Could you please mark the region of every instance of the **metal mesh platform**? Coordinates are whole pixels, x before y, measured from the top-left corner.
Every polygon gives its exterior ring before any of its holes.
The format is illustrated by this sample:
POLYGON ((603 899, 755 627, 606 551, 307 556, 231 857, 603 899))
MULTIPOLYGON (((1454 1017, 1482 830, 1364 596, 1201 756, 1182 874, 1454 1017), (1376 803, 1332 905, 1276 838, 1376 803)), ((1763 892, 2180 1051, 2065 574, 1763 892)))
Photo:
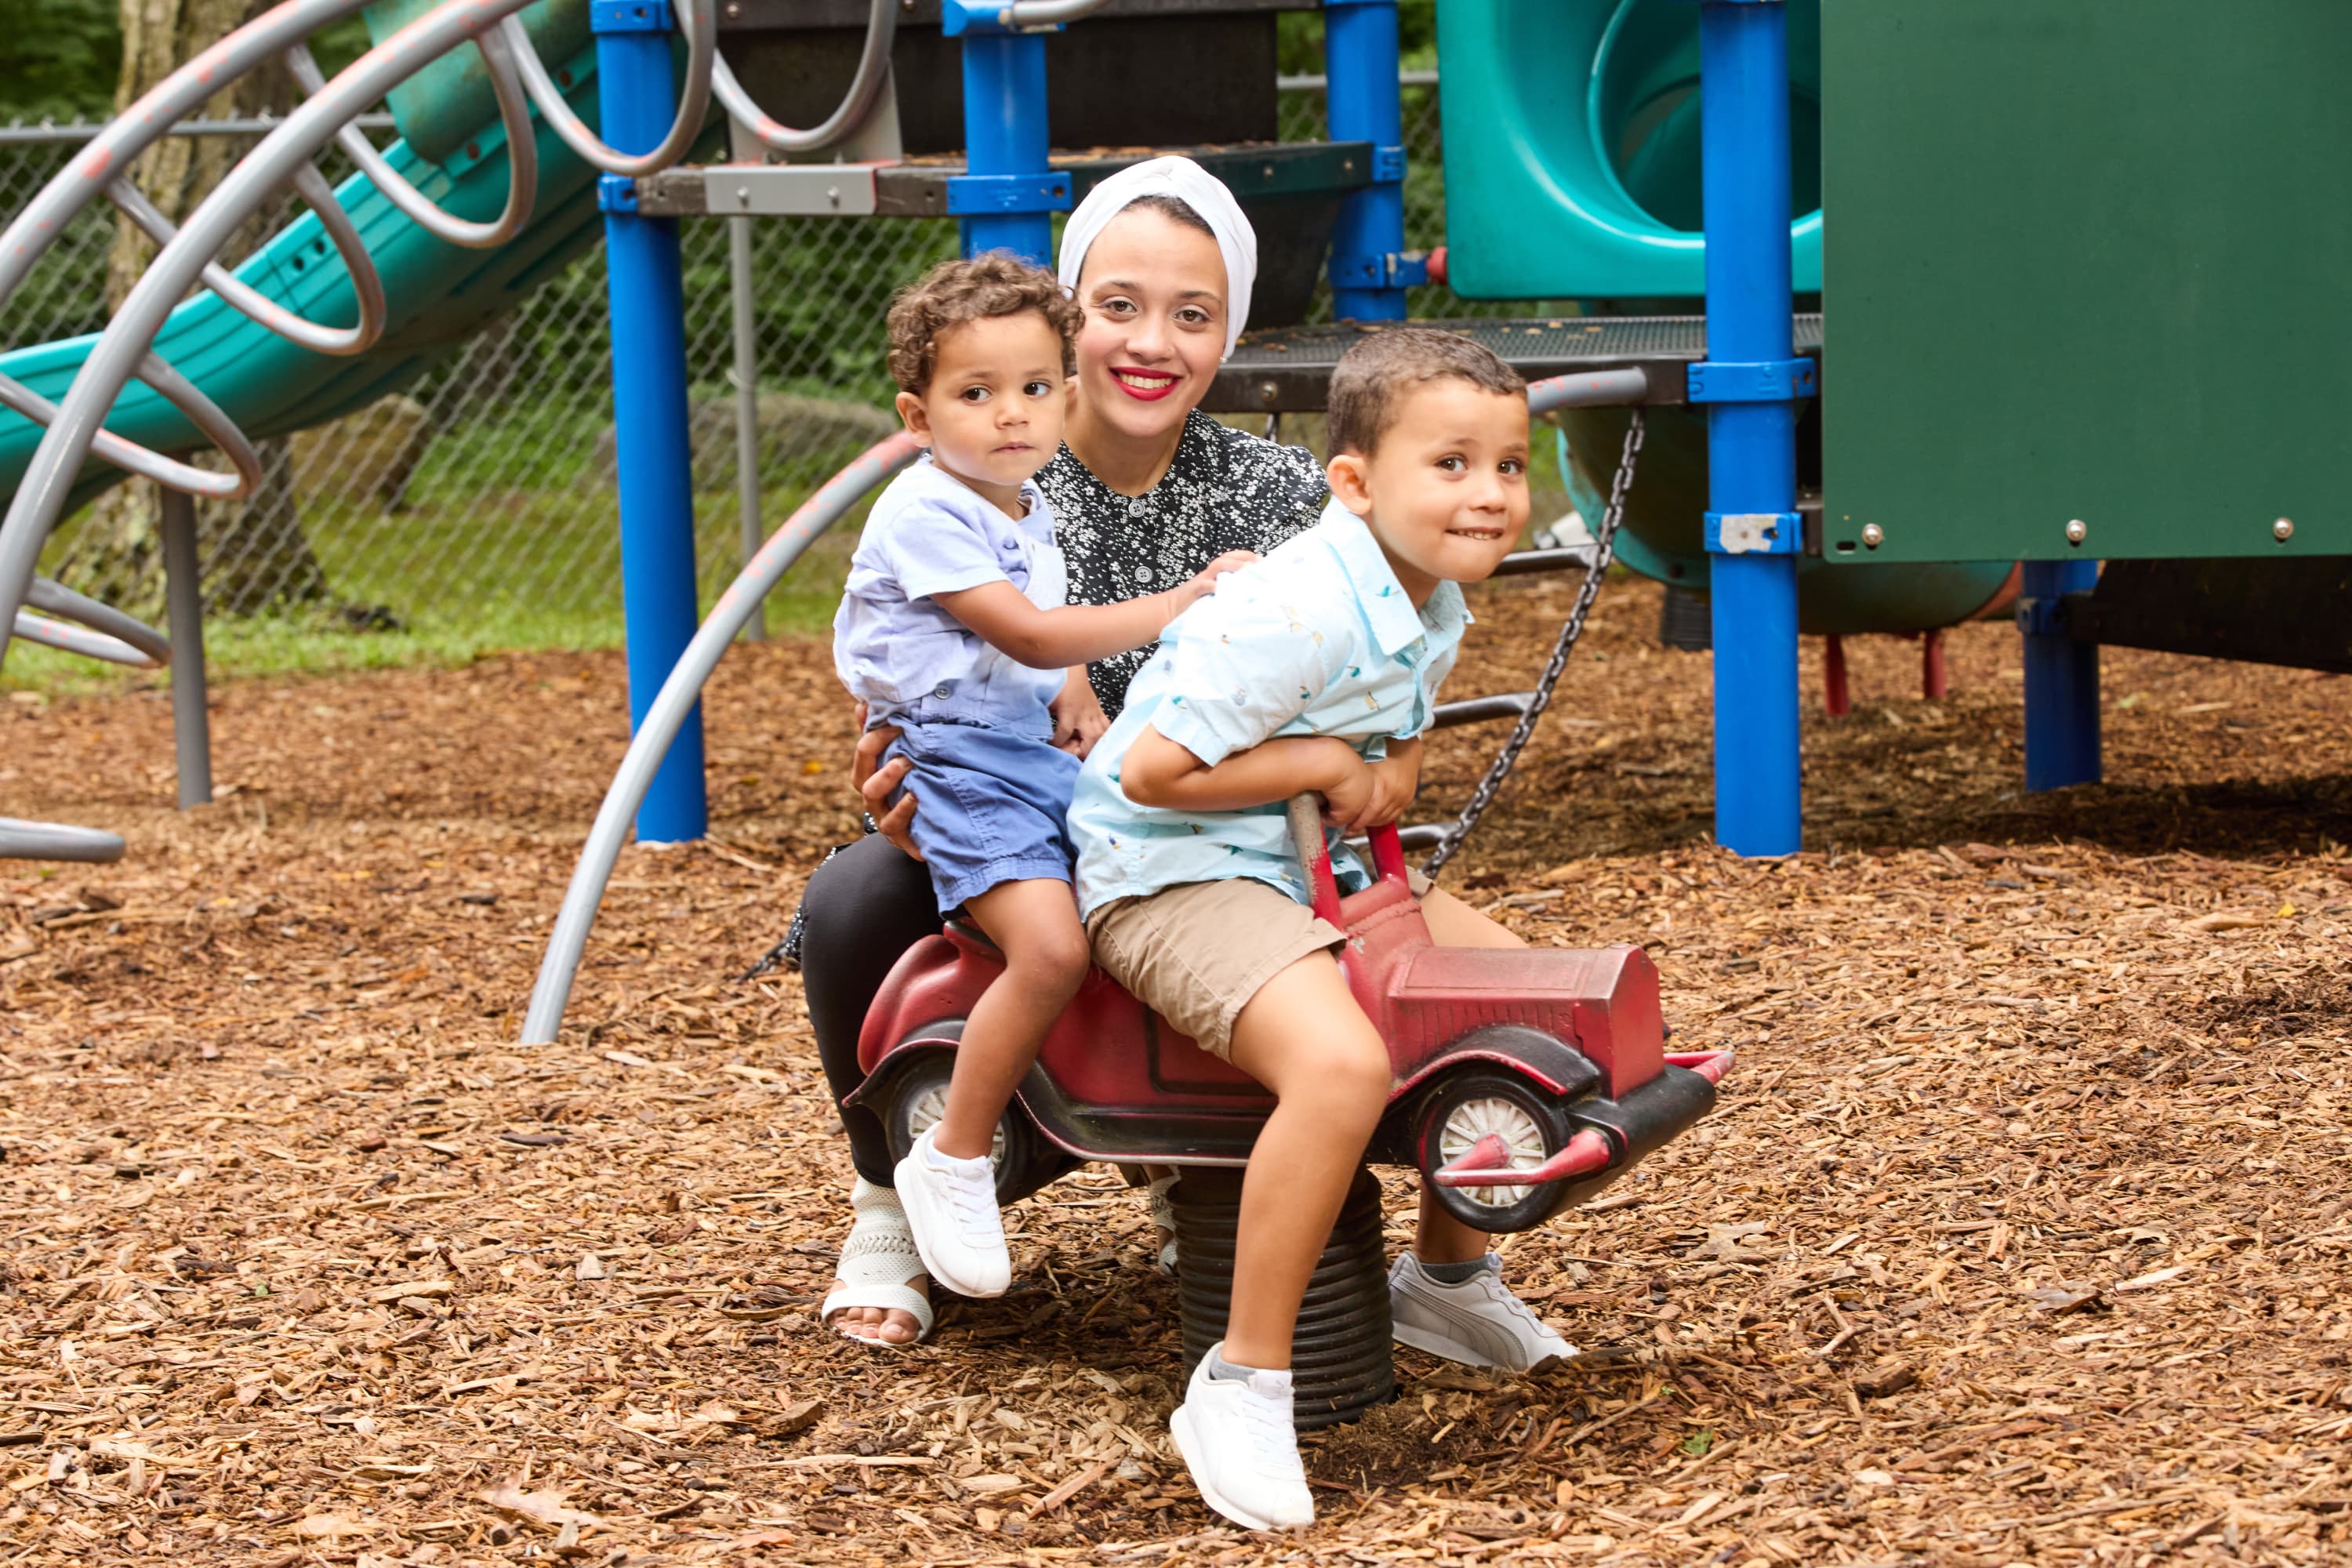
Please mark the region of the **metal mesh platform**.
MULTIPOLYGON (((1433 321, 1410 323, 1453 331, 1486 344, 1529 380, 1583 372, 1624 368, 1645 372, 1651 404, 1685 402, 1685 368, 1706 356, 1705 317, 1566 317, 1433 321)), ((1247 333, 1220 372, 1202 406, 1217 413, 1319 412, 1325 405, 1328 375, 1340 356, 1365 333, 1381 330, 1381 324, 1339 322, 1247 333)), ((1817 313, 1796 317, 1796 344, 1799 353, 1818 354, 1822 342, 1822 317, 1817 313)))

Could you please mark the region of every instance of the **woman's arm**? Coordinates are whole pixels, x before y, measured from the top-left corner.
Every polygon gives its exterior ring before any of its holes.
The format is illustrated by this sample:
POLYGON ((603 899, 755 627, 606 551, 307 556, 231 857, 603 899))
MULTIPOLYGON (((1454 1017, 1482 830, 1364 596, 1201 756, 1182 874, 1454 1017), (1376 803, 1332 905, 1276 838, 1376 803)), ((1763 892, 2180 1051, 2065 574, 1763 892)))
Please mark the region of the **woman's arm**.
POLYGON ((1213 589, 1216 577, 1255 558, 1245 552, 1229 552, 1184 584, 1158 594, 1107 605, 1067 605, 1044 610, 1005 579, 932 596, 950 616, 1001 652, 1031 668, 1049 669, 1086 664, 1151 642, 1177 615, 1213 589))
POLYGON ((1352 747, 1336 738, 1318 736, 1279 737, 1235 752, 1211 767, 1187 749, 1148 726, 1132 743, 1119 767, 1119 786, 1129 800, 1144 806, 1194 812, 1228 812, 1284 801, 1304 791, 1325 796, 1329 819, 1341 826, 1369 826, 1376 794, 1372 771, 1352 747))

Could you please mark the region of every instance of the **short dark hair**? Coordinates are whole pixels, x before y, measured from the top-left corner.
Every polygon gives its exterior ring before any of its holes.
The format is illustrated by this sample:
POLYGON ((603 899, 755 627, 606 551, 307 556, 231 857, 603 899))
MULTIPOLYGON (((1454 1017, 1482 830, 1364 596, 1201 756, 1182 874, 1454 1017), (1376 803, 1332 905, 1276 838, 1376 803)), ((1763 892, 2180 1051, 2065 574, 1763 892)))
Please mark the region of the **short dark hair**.
POLYGON ((1404 395, 1431 381, 1460 380, 1484 391, 1498 395, 1525 395, 1526 384, 1521 376, 1491 350, 1472 339, 1433 328, 1401 326, 1372 330, 1346 352, 1333 371, 1328 388, 1328 435, 1330 454, 1352 452, 1370 458, 1393 420, 1394 411, 1404 395))
POLYGON ((936 366, 938 336, 953 326, 1034 311, 1041 314, 1061 340, 1064 374, 1074 370, 1074 342, 1082 319, 1079 308, 1051 274, 1005 252, 990 252, 971 258, 946 261, 935 267, 895 297, 887 316, 887 369, 901 390, 919 395, 927 389, 936 366))

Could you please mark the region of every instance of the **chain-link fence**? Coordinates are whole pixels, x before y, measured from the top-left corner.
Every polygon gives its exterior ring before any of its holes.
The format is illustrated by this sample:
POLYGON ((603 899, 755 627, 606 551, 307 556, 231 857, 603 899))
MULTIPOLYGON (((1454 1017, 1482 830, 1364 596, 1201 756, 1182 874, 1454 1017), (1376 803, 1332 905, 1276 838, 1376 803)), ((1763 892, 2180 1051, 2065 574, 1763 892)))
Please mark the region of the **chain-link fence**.
MULTIPOLYGON (((616 640, 621 624, 604 255, 594 247, 404 391, 353 416, 271 445, 263 494, 206 512, 202 531, 210 611, 356 633, 398 626, 479 646, 586 646, 616 640)), ((698 551, 707 597, 740 563, 728 222, 749 221, 757 344, 761 510, 768 529, 856 452, 895 427, 883 364, 884 313, 892 291, 956 247, 949 220, 769 218, 687 221, 682 225, 698 551)), ((108 255, 118 242, 110 210, 86 210, 0 315, 0 342, 13 347, 98 331, 107 320, 108 255)), ((68 521, 52 540, 44 566, 67 583, 131 606, 160 600, 150 495, 126 485, 68 521)), ((1404 91, 1409 245, 1443 243, 1437 85, 1411 77, 1404 91)), ((772 624, 800 629, 828 619, 852 533, 844 529, 771 602, 772 624)), ((0 208, 16 211, 73 154, 73 144, 0 142, 0 208)), ((1285 85, 1283 139, 1323 137, 1323 94, 1311 83, 1285 85)), ((256 137, 216 135, 206 157, 180 157, 192 196, 256 137)), ((1474 309, 1433 287, 1413 291, 1414 315, 1464 314, 1474 309)))

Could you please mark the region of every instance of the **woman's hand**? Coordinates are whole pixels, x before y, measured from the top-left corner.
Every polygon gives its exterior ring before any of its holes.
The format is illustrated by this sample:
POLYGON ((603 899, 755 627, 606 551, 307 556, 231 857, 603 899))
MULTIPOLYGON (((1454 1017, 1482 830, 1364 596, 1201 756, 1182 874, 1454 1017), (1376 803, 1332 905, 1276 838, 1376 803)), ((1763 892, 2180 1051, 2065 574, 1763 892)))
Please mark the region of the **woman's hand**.
POLYGON ((1072 668, 1062 689, 1048 707, 1054 722, 1053 745, 1084 760, 1108 727, 1108 721, 1093 689, 1085 666, 1072 668))
POLYGON ((910 837, 910 826, 916 808, 915 796, 908 792, 894 806, 889 800, 912 766, 904 756, 881 766, 882 755, 900 733, 896 727, 885 725, 865 730, 866 705, 856 705, 861 731, 853 757, 851 777, 876 822, 878 832, 908 856, 919 860, 924 858, 910 837))

